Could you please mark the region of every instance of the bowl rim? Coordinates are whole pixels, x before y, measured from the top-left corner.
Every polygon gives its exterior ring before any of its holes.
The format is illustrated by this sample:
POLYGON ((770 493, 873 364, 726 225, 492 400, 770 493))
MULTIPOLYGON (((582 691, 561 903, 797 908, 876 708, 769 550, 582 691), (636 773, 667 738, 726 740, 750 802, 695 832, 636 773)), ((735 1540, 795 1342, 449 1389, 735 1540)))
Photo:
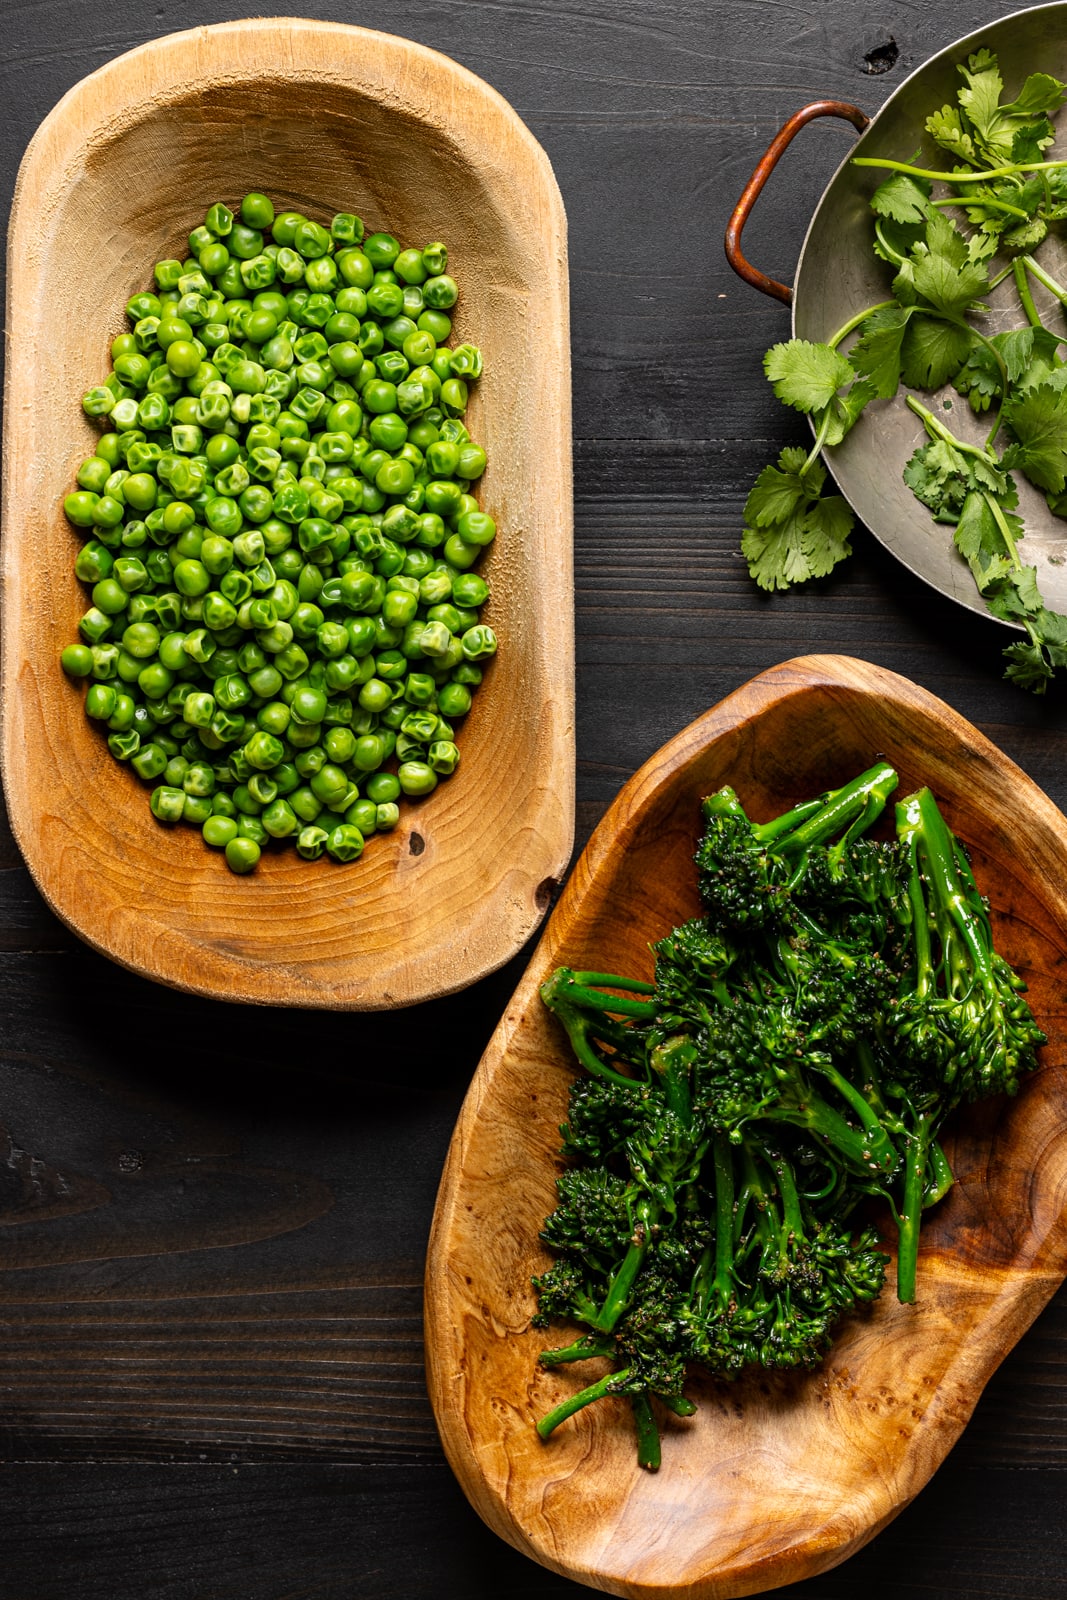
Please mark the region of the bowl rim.
MULTIPOLYGON (((180 101, 208 81, 230 87, 263 77, 263 58, 280 38, 287 54, 280 75, 347 90, 445 135, 475 169, 500 183, 501 159, 487 133, 506 145, 509 184, 496 192, 537 214, 538 264, 545 268, 545 298, 559 401, 537 425, 537 449, 551 451, 556 493, 528 537, 530 570, 551 595, 538 620, 541 632, 527 672, 541 691, 542 769, 531 774, 526 834, 538 836, 531 860, 512 860, 512 885, 501 872, 485 892, 498 902, 491 917, 484 894, 476 896, 461 914, 478 925, 469 942, 446 931, 390 967, 385 979, 344 977, 342 957, 337 982, 301 983, 285 960, 226 951, 207 974, 202 963, 216 954, 167 925, 144 935, 150 961, 129 940, 78 916, 75 894, 50 879, 26 779, 22 712, 13 712, 24 667, 33 668, 25 627, 5 627, 0 645, 0 742, 3 784, 13 835, 37 887, 53 912, 92 948, 143 976, 207 997, 255 1003, 349 1009, 389 1009, 456 992, 500 967, 522 947, 544 918, 555 882, 565 873, 574 841, 573 525, 566 220, 560 191, 546 153, 504 95, 449 56, 401 36, 339 22, 281 17, 239 19, 165 34, 114 57, 74 84, 42 120, 22 156, 13 197, 8 236, 7 324, 15 346, 27 330, 39 332, 33 288, 43 256, 37 204, 62 194, 83 151, 102 146, 180 101)), ((9 356, 5 378, 5 441, 2 494, 4 536, 0 543, 0 609, 8 619, 17 600, 15 561, 20 458, 29 455, 27 429, 18 425, 17 362, 9 356)), ((220 898, 238 881, 226 873, 217 886, 220 898)))

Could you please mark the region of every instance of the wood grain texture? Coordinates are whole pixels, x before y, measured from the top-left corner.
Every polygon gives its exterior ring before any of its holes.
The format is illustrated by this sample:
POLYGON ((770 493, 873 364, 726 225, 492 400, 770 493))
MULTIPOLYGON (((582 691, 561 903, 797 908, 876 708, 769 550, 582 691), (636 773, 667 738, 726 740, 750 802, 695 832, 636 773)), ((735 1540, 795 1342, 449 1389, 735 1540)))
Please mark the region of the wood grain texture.
POLYGON ((758 677, 682 733, 630 780, 586 849, 476 1075, 455 1132, 441 1187, 428 1256, 426 1299, 428 1381, 447 1456, 474 1505, 497 1532, 556 1571, 635 1600, 732 1600, 819 1573, 864 1544, 918 1492, 959 1436, 989 1375, 1051 1297, 1067 1268, 1067 1129, 1062 1106, 1067 1077, 1067 823, 1049 800, 961 717, 906 681, 845 657, 797 659, 758 677), (757 821, 868 766, 881 754, 899 769, 902 793, 928 783, 971 853, 977 879, 990 899, 998 946, 1027 979, 1035 1012, 1050 1037, 1039 1069, 1012 1103, 980 1107, 959 1122, 949 1153, 957 1185, 923 1228, 917 1305, 903 1307, 889 1294, 844 1329, 824 1367, 813 1374, 749 1378, 729 1387, 697 1380, 698 1416, 668 1428, 662 1471, 652 1478, 636 1465, 627 1402, 593 1408, 542 1445, 532 1424, 574 1390, 574 1374, 540 1370, 530 1278, 549 1261, 537 1234, 554 1201, 558 1134, 574 1069, 564 1034, 540 1002, 538 986, 557 965, 652 977, 651 942, 699 910, 692 856, 700 831, 699 799, 728 781, 757 821))
POLYGON ((573 670, 568 336, 565 223, 558 190, 544 153, 500 96, 457 64, 409 42, 351 27, 285 20, 245 22, 170 36, 119 58, 74 88, 39 128, 22 165, 10 230, 8 407, 4 467, 2 726, 4 780, 13 832, 46 901, 81 937, 122 964, 180 989, 246 1002, 343 1008, 394 1008, 453 991, 503 964, 538 926, 571 851, 573 805, 573 670), (484 563, 493 594, 488 613, 502 645, 461 738, 463 770, 428 801, 404 805, 401 827, 372 841, 357 868, 311 867, 291 851, 266 855, 253 877, 235 878, 190 828, 162 836, 135 776, 112 760, 56 664, 87 602, 70 569, 78 545, 60 503, 95 435, 77 400, 101 375, 127 299, 149 281, 153 261, 176 254, 209 204, 254 189, 319 218, 347 208, 409 240, 448 235, 450 263, 464 289, 455 337, 475 337, 487 361, 468 419, 492 460, 479 493, 504 531, 484 563))

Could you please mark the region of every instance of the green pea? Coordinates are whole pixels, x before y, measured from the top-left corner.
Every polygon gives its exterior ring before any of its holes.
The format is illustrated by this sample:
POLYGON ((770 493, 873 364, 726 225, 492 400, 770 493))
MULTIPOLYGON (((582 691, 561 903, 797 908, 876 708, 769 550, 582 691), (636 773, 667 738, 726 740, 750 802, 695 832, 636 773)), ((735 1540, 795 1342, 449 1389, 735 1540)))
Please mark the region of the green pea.
POLYGON ((128 603, 127 593, 120 583, 111 578, 104 578, 95 584, 92 592, 93 604, 107 616, 116 616, 125 611, 128 603))
POLYGON ((419 760, 408 760, 401 763, 398 769, 397 777, 403 793, 412 797, 418 797, 431 793, 438 783, 438 775, 426 762, 419 760))
POLYGON ((458 287, 452 278, 442 273, 428 278, 421 285, 426 306, 433 310, 449 310, 458 300, 458 287))
POLYGON ((108 684, 96 683, 89 688, 85 698, 84 707, 86 715, 94 720, 108 720, 114 713, 118 699, 117 691, 108 684))
POLYGON ((145 621, 132 624, 126 628, 122 636, 122 647, 132 656, 139 660, 150 660, 158 651, 161 640, 160 632, 154 623, 145 621))
POLYGON ((458 535, 465 543, 483 546, 489 544, 496 537, 496 525, 494 519, 485 513, 475 510, 467 513, 459 517, 456 528, 458 535))
POLYGON ((60 660, 62 668, 68 675, 74 678, 83 678, 89 676, 93 669, 93 658, 92 651, 89 646, 74 644, 66 647, 61 654, 60 660))
POLYGON ((296 845, 297 852, 304 860, 318 860, 324 853, 329 836, 326 831, 312 823, 301 828, 296 845))
POLYGON ((238 837, 238 823, 231 817, 213 813, 202 825, 202 835, 206 843, 215 848, 225 848, 238 837))
POLYGON ((325 843, 326 852, 337 862, 347 862, 357 859, 363 853, 364 839, 358 828, 346 823, 342 823, 332 829, 327 836, 325 843))
POLYGON ((159 821, 174 823, 181 821, 184 813, 186 797, 182 789, 165 784, 153 790, 150 800, 150 808, 159 821))
POLYGON ((468 712, 472 703, 470 691, 464 684, 453 681, 442 686, 438 693, 438 707, 442 714, 448 717, 460 717, 468 712))
POLYGON ((284 798, 276 798, 262 814, 261 821, 266 833, 273 838, 284 839, 297 832, 300 827, 300 821, 289 803, 284 798))
POLYGON ((225 858, 230 870, 239 875, 243 875, 252 871, 260 861, 261 851, 259 845, 254 839, 239 834, 225 843, 225 858))

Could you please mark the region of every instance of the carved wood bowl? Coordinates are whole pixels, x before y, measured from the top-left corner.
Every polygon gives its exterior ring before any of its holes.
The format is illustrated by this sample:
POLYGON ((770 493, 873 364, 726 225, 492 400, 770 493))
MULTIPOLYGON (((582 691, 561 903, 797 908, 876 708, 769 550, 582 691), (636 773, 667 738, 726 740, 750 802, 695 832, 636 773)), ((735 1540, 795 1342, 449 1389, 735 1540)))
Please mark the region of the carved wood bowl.
POLYGON ((120 57, 74 87, 42 124, 23 161, 11 219, 3 506, 2 760, 12 828, 40 890, 56 913, 97 950, 154 979, 205 995, 259 1003, 372 1009, 403 1005, 456 990, 505 962, 536 929, 569 858, 573 825, 573 682, 569 361, 565 217, 546 155, 501 96, 451 60, 407 41, 340 24, 269 18, 171 34, 120 57), (453 337, 482 347, 486 374, 474 389, 467 422, 491 460, 478 494, 502 530, 481 567, 493 588, 486 614, 501 644, 459 738, 462 768, 424 802, 405 803, 397 831, 372 838, 361 861, 342 867, 267 851, 254 875, 238 879, 190 827, 167 832, 149 813, 146 788, 110 755, 57 662, 88 602, 71 569, 79 543, 60 506, 97 433, 80 409, 81 392, 103 378, 129 295, 150 285, 155 260, 186 254, 185 238, 217 198, 233 203, 252 188, 320 220, 347 209, 411 242, 445 238, 461 292, 453 337))
POLYGON ((868 1541, 919 1491, 960 1434, 990 1374, 1045 1304, 1067 1271, 1067 1131, 1064 992, 1067 985, 1067 821, 1009 760, 947 706, 900 677, 844 657, 807 657, 759 676, 694 723, 649 761, 621 793, 581 858, 478 1070, 456 1130, 438 1201, 425 1284, 430 1389, 448 1457, 474 1507, 502 1537, 551 1569, 610 1593, 650 1600, 715 1600, 763 1592, 828 1569, 868 1541), (902 794, 927 782, 971 853, 978 882, 989 897, 998 945, 1029 982, 1031 1004, 1050 1039, 1016 1100, 983 1105, 960 1117, 947 1146, 957 1185, 924 1222, 916 1305, 897 1304, 891 1283, 869 1314, 848 1322, 823 1367, 810 1373, 693 1383, 697 1415, 665 1422, 662 1469, 653 1476, 639 1468, 628 1400, 602 1401, 569 1420, 543 1445, 534 1422, 602 1370, 539 1369, 538 1352, 570 1335, 530 1327, 536 1304, 529 1278, 550 1262, 537 1234, 553 1205, 560 1123, 577 1069, 564 1033, 540 1001, 537 986, 558 965, 652 977, 649 943, 699 910, 692 854, 700 832, 699 800, 729 781, 757 821, 862 771, 881 754, 899 768, 902 794))

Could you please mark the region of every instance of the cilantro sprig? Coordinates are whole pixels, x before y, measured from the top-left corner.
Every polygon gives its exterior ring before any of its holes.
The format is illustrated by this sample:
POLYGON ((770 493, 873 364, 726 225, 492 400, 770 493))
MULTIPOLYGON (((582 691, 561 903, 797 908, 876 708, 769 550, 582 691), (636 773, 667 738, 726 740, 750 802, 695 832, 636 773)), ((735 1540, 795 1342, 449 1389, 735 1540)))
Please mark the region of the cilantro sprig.
POLYGON ((1026 637, 1007 648, 1007 678, 1039 693, 1067 663, 1067 618, 1045 608, 1034 568, 1021 560, 1017 546, 1024 535, 1012 473, 1021 473, 1044 492, 1054 513, 1067 517, 1067 338, 1042 324, 1030 285, 1039 281, 1067 310, 1067 292, 1033 255, 1053 225, 1067 218, 1067 162, 1045 157, 1054 137, 1051 116, 1067 102, 1067 86, 1043 72, 1029 76, 1014 100, 1007 100, 997 58, 981 49, 958 67, 963 80, 956 103, 935 110, 924 124, 929 137, 952 158, 952 168, 941 172, 908 162, 856 157, 856 165, 886 168, 890 174, 873 194, 874 250, 892 272, 891 297, 861 312, 824 343, 795 339, 772 346, 764 358, 765 371, 779 400, 810 418, 816 434, 811 452, 791 446, 761 472, 746 501, 742 549, 755 582, 768 591, 828 575, 850 552, 853 513, 840 495, 826 494, 820 452, 841 442, 873 399, 892 399, 901 389, 935 391, 950 383, 990 425, 983 446, 961 441, 911 393, 906 402, 922 419, 929 440, 902 469, 905 480, 938 522, 947 524, 992 615, 1019 625, 1026 637), (989 291, 1013 275, 1023 319, 1020 327, 987 336, 981 327, 989 291), (991 278, 992 259, 999 253, 1008 263, 991 278))

